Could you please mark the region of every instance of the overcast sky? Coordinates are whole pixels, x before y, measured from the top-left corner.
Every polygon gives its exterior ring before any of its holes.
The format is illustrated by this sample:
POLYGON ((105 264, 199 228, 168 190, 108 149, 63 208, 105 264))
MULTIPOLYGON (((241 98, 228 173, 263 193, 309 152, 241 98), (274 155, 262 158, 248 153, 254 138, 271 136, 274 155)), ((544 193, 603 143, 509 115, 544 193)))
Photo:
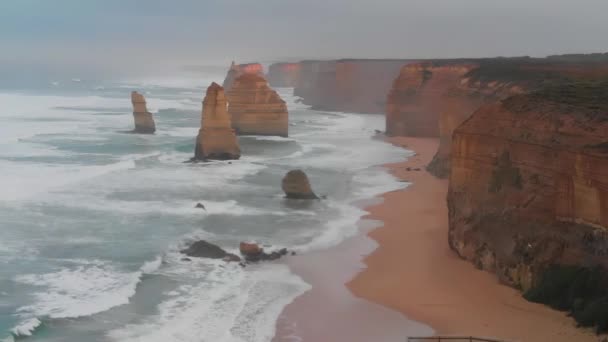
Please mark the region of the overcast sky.
POLYGON ((225 63, 233 59, 239 61, 270 60, 288 57, 323 58, 349 57, 396 58, 466 57, 527 55, 540 56, 559 53, 608 51, 608 0, 138 0, 0 0, 0 62, 38 63, 70 65, 104 65, 134 67, 174 64, 206 64, 225 63))

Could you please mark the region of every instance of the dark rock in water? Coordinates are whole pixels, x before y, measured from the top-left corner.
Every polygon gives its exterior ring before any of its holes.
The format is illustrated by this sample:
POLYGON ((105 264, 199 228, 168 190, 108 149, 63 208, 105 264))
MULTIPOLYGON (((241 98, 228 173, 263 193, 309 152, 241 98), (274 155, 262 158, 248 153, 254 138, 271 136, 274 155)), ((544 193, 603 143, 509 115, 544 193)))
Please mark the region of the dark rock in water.
POLYGON ((383 132, 379 130, 375 130, 375 133, 378 134, 383 134, 383 132))
POLYGON ((291 253, 292 256, 295 256, 296 254, 295 250, 294 252, 293 250, 291 253))
POLYGON ((179 252, 187 255, 191 257, 207 258, 216 259, 224 259, 227 261, 240 261, 240 257, 234 254, 228 253, 218 246, 212 244, 203 240, 201 240, 194 243, 187 248, 179 252))
POLYGON ((190 262, 192 260, 189 258, 182 258, 179 260, 184 261, 190 262))
POLYGON ((412 168, 411 167, 407 167, 406 170, 407 171, 412 171, 412 168))
POLYGON ((197 203, 195 207, 196 208, 198 208, 206 210, 205 206, 201 203, 197 203))
POLYGON ((282 181, 282 188, 286 195, 286 198, 293 199, 318 199, 318 198, 312 189, 307 176, 302 170, 290 170, 284 177, 282 181))
POLYGON ((258 245, 259 244, 242 242, 240 245, 239 249, 244 258, 247 262, 251 262, 266 261, 277 260, 289 253, 288 249, 284 248, 269 253, 265 253, 263 248, 258 245))

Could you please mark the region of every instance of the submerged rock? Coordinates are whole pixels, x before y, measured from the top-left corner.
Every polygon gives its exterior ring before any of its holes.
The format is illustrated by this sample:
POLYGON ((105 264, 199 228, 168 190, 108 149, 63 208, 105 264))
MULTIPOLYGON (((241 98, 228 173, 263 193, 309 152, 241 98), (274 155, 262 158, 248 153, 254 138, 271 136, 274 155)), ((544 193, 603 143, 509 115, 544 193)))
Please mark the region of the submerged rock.
POLYGON ((199 209, 203 209, 206 210, 205 206, 201 203, 197 203, 195 207, 195 208, 199 209))
POLYGON ((286 195, 286 198, 293 199, 318 199, 318 196, 313 192, 308 178, 306 174, 301 170, 290 170, 285 176, 282 181, 282 188, 286 195))
POLYGON ((180 251, 182 253, 188 256, 193 257, 204 258, 219 259, 223 259, 226 261, 239 261, 242 259, 240 257, 234 254, 228 253, 218 246, 203 240, 201 240, 194 243, 187 248, 180 251))

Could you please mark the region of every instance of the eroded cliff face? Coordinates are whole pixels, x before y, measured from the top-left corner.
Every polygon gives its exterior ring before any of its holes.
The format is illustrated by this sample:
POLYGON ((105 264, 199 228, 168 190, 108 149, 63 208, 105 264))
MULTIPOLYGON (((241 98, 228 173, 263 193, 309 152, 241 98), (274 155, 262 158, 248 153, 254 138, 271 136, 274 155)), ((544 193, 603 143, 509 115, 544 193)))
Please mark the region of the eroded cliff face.
POLYGON ((194 160, 205 160, 214 159, 219 160, 240 159, 240 149, 234 129, 231 126, 230 116, 227 111, 227 102, 223 88, 214 82, 208 88, 203 103, 201 126, 196 140, 195 155, 194 160))
POLYGON ((550 59, 514 58, 444 60, 430 61, 407 65, 403 67, 389 94, 386 112, 386 130, 388 135, 419 136, 440 136, 440 147, 432 162, 426 168, 436 176, 443 178, 449 176, 450 164, 450 154, 453 131, 482 105, 493 103, 514 95, 530 92, 547 85, 562 83, 569 80, 597 79, 608 75, 608 65, 601 61, 590 62, 588 58, 581 57, 577 59, 565 61, 550 59))
POLYGON ((496 273, 504 283, 526 290, 538 283, 540 275, 551 265, 588 267, 608 265, 608 82, 596 82, 591 84, 569 83, 552 86, 483 106, 454 131, 451 155, 450 185, 448 194, 450 246, 463 258, 476 264, 479 268, 496 273))
POLYGON ((264 72, 262 64, 256 63, 240 64, 236 64, 233 61, 228 71, 223 83, 223 87, 226 92, 230 90, 235 79, 244 74, 254 74, 264 76, 264 72))
POLYGON ((310 105, 316 109, 334 111, 365 113, 383 113, 386 102, 386 96, 396 75, 401 67, 410 61, 404 60, 354 60, 316 61, 304 61, 300 63, 300 75, 294 90, 294 95, 302 97, 304 103, 310 105))
POLYGON ((301 67, 301 63, 276 63, 269 66, 267 77, 270 86, 275 87, 295 87, 298 81, 300 75, 301 67))
POLYGON ((243 74, 235 80, 231 89, 227 92, 227 96, 229 104, 228 110, 231 116, 232 126, 238 134, 251 135, 273 135, 286 137, 288 134, 288 112, 286 104, 274 90, 270 88, 267 82, 263 77, 256 74, 243 74))
MULTIPOLYGON (((453 63, 423 62, 407 65, 402 68, 388 95, 386 110, 386 134, 395 136, 440 137, 440 127, 439 122, 442 111, 447 111, 447 105, 441 102, 445 99, 452 106, 457 106, 460 111, 477 107, 479 100, 475 97, 461 96, 457 92, 448 95, 448 91, 457 86, 464 75, 477 66, 471 63, 453 63)), ((457 126, 460 120, 460 116, 450 116, 446 114, 443 130, 447 131, 449 127, 457 126)))
POLYGON ((135 126, 133 132, 137 133, 146 134, 153 134, 155 131, 155 122, 152 114, 147 110, 146 101, 143 95, 135 91, 131 92, 131 99, 133 107, 134 124, 135 126))

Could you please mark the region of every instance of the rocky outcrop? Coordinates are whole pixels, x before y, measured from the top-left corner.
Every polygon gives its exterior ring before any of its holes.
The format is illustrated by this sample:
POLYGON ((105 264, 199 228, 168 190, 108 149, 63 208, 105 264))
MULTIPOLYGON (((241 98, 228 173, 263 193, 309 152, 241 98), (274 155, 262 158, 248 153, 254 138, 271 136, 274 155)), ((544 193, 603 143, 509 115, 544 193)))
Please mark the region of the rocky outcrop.
POLYGON ((401 67, 410 61, 404 60, 377 60, 371 59, 367 60, 345 59, 346 60, 323 61, 300 61, 300 74, 294 89, 294 95, 301 97, 304 104, 310 105, 315 109, 334 111, 365 113, 383 113, 386 102, 386 96, 396 75, 401 67))
POLYGON ((288 250, 285 248, 275 251, 268 253, 266 253, 262 247, 255 243, 251 243, 241 242, 239 248, 241 254, 247 262, 269 261, 273 260, 277 260, 284 256, 288 254, 288 250))
POLYGON ((195 242, 189 246, 185 249, 181 250, 180 252, 187 255, 187 256, 200 258, 223 259, 226 261, 234 261, 238 262, 242 259, 238 256, 227 252, 218 246, 203 240, 195 242))
POLYGON ((143 95, 135 91, 131 92, 131 99, 133 107, 133 111, 134 121, 135 127, 133 131, 134 133, 151 134, 155 133, 155 124, 154 119, 152 113, 148 112, 145 99, 143 95))
POLYGON ((300 63, 276 63, 269 66, 267 77, 270 86, 275 87, 295 87, 298 81, 300 75, 301 67, 300 63))
POLYGON ((264 76, 263 66, 261 64, 257 63, 237 64, 233 61, 227 73, 227 75, 223 82, 223 86, 226 91, 230 90, 235 80, 240 76, 244 74, 253 74, 257 75, 264 76))
POLYGON ((316 195, 312 190, 309 180, 306 174, 301 170, 290 170, 285 176, 282 181, 282 188, 287 198, 292 199, 319 199, 316 195))
POLYGON ((227 94, 229 105, 228 110, 231 116, 232 126, 238 134, 249 135, 259 135, 288 136, 288 113, 286 104, 274 90, 269 87, 267 82, 262 76, 255 74, 243 74, 236 79, 227 94))
MULTIPOLYGON (((505 283, 526 290, 534 289, 540 282, 544 273, 551 267, 608 267, 608 82, 569 83, 545 86, 528 94, 516 95, 495 103, 483 106, 454 131, 448 199, 449 215, 449 245, 463 258, 472 262, 482 269, 495 273, 505 283)), ((581 298, 578 305, 586 305, 585 298, 581 298)))
POLYGON ((223 88, 214 82, 208 88, 203 103, 201 126, 196 140, 195 155, 194 160, 205 160, 214 159, 219 160, 240 159, 240 149, 235 132, 231 125, 230 117, 227 111, 227 103, 223 88))

